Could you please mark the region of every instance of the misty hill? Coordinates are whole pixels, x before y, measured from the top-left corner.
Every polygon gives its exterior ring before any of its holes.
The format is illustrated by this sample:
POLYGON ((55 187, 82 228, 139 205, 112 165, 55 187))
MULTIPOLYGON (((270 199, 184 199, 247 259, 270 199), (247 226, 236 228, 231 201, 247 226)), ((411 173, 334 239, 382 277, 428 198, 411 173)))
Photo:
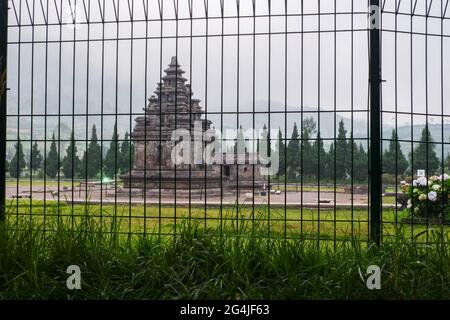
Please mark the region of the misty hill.
MULTIPOLYGON (((272 102, 271 107, 282 112, 271 113, 270 120, 270 125, 273 130, 280 128, 284 136, 286 120, 287 124, 287 138, 291 136, 294 123, 300 128, 301 119, 312 117, 318 125, 320 116, 320 133, 326 147, 330 145, 337 134, 339 122, 343 119, 348 138, 352 127, 352 118, 350 112, 331 112, 327 110, 323 110, 319 113, 316 107, 303 107, 303 114, 299 107, 288 107, 289 112, 285 116, 283 104, 272 102)), ((90 135, 91 125, 96 124, 99 139, 101 139, 101 117, 90 117, 87 125, 85 116, 74 120, 75 137, 78 142, 77 146, 80 153, 85 149, 86 129, 88 130, 88 139, 90 135)), ((47 117, 47 135, 45 135, 45 124, 44 117, 35 117, 33 123, 33 140, 50 140, 54 131, 56 136, 58 140, 58 117, 47 117)), ((18 131, 17 118, 9 116, 7 127, 8 140, 16 140, 19 134, 22 140, 29 140, 31 136, 31 117, 20 117, 20 127, 18 131)), ((407 155, 411 149, 411 140, 418 142, 425 124, 417 124, 412 127, 407 125, 399 125, 398 130, 399 139, 407 142, 401 142, 403 152, 407 155)), ((353 137, 360 140, 367 149, 368 127, 368 122, 365 117, 366 113, 356 115, 353 119, 353 137)), ((252 114, 244 113, 239 115, 239 123, 245 129, 252 128, 254 121, 256 128, 261 128, 264 124, 268 125, 268 118, 266 113, 263 118, 257 113, 254 120, 252 114)), ((129 116, 119 116, 117 118, 119 134, 119 138, 123 138, 126 131, 130 132, 134 126, 134 116, 131 122, 129 116)), ((60 120, 60 140, 69 140, 72 127, 72 117, 62 116, 60 120)), ((103 118, 103 140, 110 139, 116 117, 103 118)), ((430 124, 429 128, 434 141, 438 143, 442 142, 442 124, 430 124)), ((231 122, 223 115, 224 119, 222 131, 236 128, 236 115, 231 122)), ((389 139, 394 125, 390 123, 383 123, 383 129, 382 134, 384 139, 389 139)), ((208 115, 208 119, 212 120, 216 128, 220 129, 221 114, 208 115)), ((450 142, 450 124, 443 124, 444 142, 450 142)), ((256 103, 256 111, 267 110, 267 102, 261 101, 256 103)), ((14 142, 10 142, 7 149, 8 159, 12 156, 14 142)), ((446 144, 444 150, 444 157, 450 152, 450 145, 446 144)), ((24 144, 24 153, 29 152, 30 142, 24 144)), ((65 151, 67 142, 61 142, 61 150, 65 151)), ((105 141, 103 145, 105 151, 109 146, 109 142, 105 141)), ((385 141, 383 145, 384 149, 388 147, 389 142, 385 141)), ((441 156, 441 149, 439 145, 436 151, 441 156)))

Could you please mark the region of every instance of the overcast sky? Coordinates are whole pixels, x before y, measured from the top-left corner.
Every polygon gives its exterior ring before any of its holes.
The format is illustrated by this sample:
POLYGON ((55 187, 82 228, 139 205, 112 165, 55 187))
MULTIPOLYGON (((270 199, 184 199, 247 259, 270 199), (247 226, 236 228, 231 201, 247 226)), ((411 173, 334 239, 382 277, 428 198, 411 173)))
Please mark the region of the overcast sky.
MULTIPOLYGON (((13 0, 10 6, 9 51, 8 114, 45 114, 45 90, 47 86, 47 114, 65 114, 61 121, 71 124, 73 111, 77 114, 120 113, 132 113, 132 118, 138 115, 155 89, 163 70, 170 62, 171 56, 177 55, 194 92, 194 97, 200 99, 202 107, 209 112, 240 112, 240 118, 253 117, 245 113, 253 110, 254 100, 257 111, 299 111, 301 106, 329 110, 336 108, 342 115, 351 110, 368 110, 368 75, 367 0, 320 0, 320 27, 318 15, 319 1, 306 0, 302 9, 300 0, 287 0, 287 18, 284 0, 272 0, 271 19, 267 18, 269 1, 256 0, 256 19, 252 18, 252 0, 240 0, 240 19, 235 18, 237 14, 236 1, 224 0, 224 19, 221 18, 220 0, 208 0, 208 20, 203 0, 193 0, 193 20, 189 19, 189 0, 178 0, 178 23, 175 19, 173 0, 162 0, 164 20, 161 24, 158 0, 150 1, 130 0, 131 9, 125 0, 85 1, 85 8, 82 0, 71 1, 76 13, 77 27, 70 24, 72 16, 68 0, 61 1, 50 1, 47 15, 47 0, 27 0, 13 0), (48 27, 49 42, 46 46, 46 26, 20 27, 20 62, 19 57, 19 31, 16 14, 23 25, 30 25, 30 13, 35 25, 44 24, 41 1, 49 23, 57 23, 59 14, 66 26, 55 25, 48 27), (100 22, 102 13, 108 23, 87 25, 85 9, 90 12, 90 22, 100 22), (149 21, 145 22, 145 2, 149 21), (137 21, 129 24, 130 16, 137 21), (120 22, 116 24, 115 11, 120 22), (74 45, 74 37, 79 41, 74 45)), ((395 14, 383 13, 383 80, 383 109, 388 110, 426 112, 440 114, 443 107, 445 115, 450 115, 450 12, 446 12, 447 19, 422 18, 430 1, 418 0, 412 26, 416 35, 410 36, 411 17, 399 14, 395 26, 395 14), (395 53, 395 38, 397 38, 397 57, 395 53), (444 37, 440 37, 441 23, 444 37), (396 26, 399 33, 392 33, 396 26), (429 35, 424 37, 427 26, 429 35)), ((440 16, 443 1, 434 1, 428 14, 440 16)), ((119 121, 130 125, 120 131, 129 130, 134 125, 128 115, 119 116, 119 121)), ((399 13, 411 12, 410 1, 401 1, 399 13)), ((272 114, 278 126, 284 126, 284 114, 272 114)), ((104 117, 104 124, 110 131, 116 116, 104 117)), ((385 11, 394 11, 397 1, 386 0, 385 11)), ((410 125, 411 116, 398 116, 399 124, 410 125)), ((259 115, 255 122, 257 127, 268 121, 267 115, 259 115)), ((224 123, 236 122, 236 115, 224 115, 224 123)), ((384 120, 386 124, 394 124, 392 115, 386 113, 384 120)), ((366 121, 366 113, 354 114, 355 119, 366 121)), ((288 115, 289 120, 299 121, 300 113, 288 115)), ((85 117, 75 117, 75 125, 86 122, 85 117)), ((416 115, 414 123, 424 123, 425 117, 416 115)), ((88 118, 89 123, 99 123, 100 116, 88 118)), ((430 117, 429 122, 440 123, 442 117, 430 117)), ((14 126, 18 118, 9 118, 8 126, 14 126)), ((220 115, 212 115, 207 117, 220 122, 220 115)), ((50 118, 49 126, 54 125, 55 118, 50 118)), ((44 117, 36 117, 35 121, 42 121, 44 117)))

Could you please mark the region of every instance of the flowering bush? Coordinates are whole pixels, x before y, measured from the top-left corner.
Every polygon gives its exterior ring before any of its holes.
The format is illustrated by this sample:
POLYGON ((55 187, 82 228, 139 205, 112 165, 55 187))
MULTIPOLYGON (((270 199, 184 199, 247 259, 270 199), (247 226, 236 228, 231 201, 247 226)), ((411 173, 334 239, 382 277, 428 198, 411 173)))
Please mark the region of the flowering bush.
POLYGON ((450 185, 450 176, 446 174, 439 176, 433 176, 428 179, 425 177, 419 177, 410 184, 405 181, 401 182, 402 191, 408 195, 408 208, 412 215, 425 218, 428 212, 428 217, 433 218, 438 218, 440 219, 449 217, 450 209, 449 203, 450 185))

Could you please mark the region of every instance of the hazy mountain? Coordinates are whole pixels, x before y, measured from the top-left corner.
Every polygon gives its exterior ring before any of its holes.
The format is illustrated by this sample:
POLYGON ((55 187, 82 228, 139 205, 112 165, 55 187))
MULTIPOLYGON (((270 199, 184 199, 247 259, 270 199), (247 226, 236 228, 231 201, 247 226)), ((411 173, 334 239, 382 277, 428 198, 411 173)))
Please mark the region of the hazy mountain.
MULTIPOLYGON (((429 124, 429 129, 433 140, 436 146, 435 150, 439 158, 442 157, 442 150, 441 146, 444 146, 444 159, 450 152, 450 124, 444 124, 444 127, 440 124, 429 124), (441 137, 443 132, 443 138, 441 137)), ((425 124, 420 124, 412 126, 399 126, 397 130, 398 132, 399 139, 401 142, 402 149, 406 157, 410 152, 413 143, 415 148, 419 140, 420 142, 421 133, 424 128, 425 124)), ((393 127, 388 128, 384 128, 383 133, 383 139, 390 139, 393 127)), ((384 147, 387 148, 389 141, 384 142, 384 147)))
MULTIPOLYGON (((327 148, 337 134, 339 122, 343 120, 349 137, 353 122, 353 136, 361 142, 365 148, 367 147, 368 129, 367 113, 357 114, 352 118, 351 112, 331 112, 327 110, 323 110, 319 113, 316 107, 287 107, 288 112, 284 114, 284 104, 271 102, 271 110, 277 110, 270 114, 270 128, 278 130, 279 127, 285 134, 285 124, 287 124, 287 138, 291 136, 293 126, 296 122, 300 130, 300 120, 312 117, 317 124, 318 130, 320 117, 320 133, 327 148)), ((52 133, 55 132, 57 140, 59 131, 61 140, 69 139, 73 124, 80 154, 85 149, 86 127, 90 138, 90 131, 93 124, 97 125, 97 132, 100 140, 102 120, 100 116, 89 117, 86 124, 86 117, 57 116, 53 115, 47 117, 47 125, 44 117, 34 117, 33 126, 33 140, 51 139, 52 133), (58 132, 58 121, 61 125, 58 132)), ((10 158, 14 149, 14 142, 19 134, 22 140, 29 140, 31 136, 31 117, 19 117, 19 127, 17 117, 8 117, 7 133, 8 139, 8 158, 10 158)), ((262 128, 264 124, 269 125, 268 113, 260 113, 267 110, 267 102, 259 101, 254 104, 257 112, 254 117, 252 113, 244 112, 239 115, 239 124, 245 129, 252 128, 255 121, 255 128, 262 128)), ((407 125, 398 126, 398 134, 400 139, 406 142, 401 142, 403 151, 407 156, 411 149, 411 140, 418 142, 425 124, 417 124, 412 127, 407 125)), ((231 122, 228 114, 207 114, 208 119, 212 120, 218 130, 222 121, 224 125, 223 132, 227 129, 235 129, 237 124, 237 115, 232 115, 231 122)), ((444 135, 444 142, 450 142, 450 124, 430 124, 429 128, 434 141, 440 144, 442 140, 442 128, 444 135)), ((117 117, 119 136, 122 139, 126 131, 130 132, 134 126, 134 117, 119 115, 117 117)), ((108 141, 111 137, 116 116, 103 117, 103 139, 108 141)), ((384 139, 389 139, 394 126, 390 123, 383 123, 383 129, 382 134, 384 139)), ((450 144, 444 146, 444 157, 450 152, 450 144)), ((24 142, 24 151, 27 152, 31 146, 30 142, 24 142)), ((389 141, 383 141, 383 148, 388 148, 389 141)), ((109 147, 109 142, 105 141, 103 145, 104 150, 109 147)), ((61 142, 61 149, 65 150, 67 142, 61 142)), ((436 150, 439 157, 442 153, 440 146, 436 150)))

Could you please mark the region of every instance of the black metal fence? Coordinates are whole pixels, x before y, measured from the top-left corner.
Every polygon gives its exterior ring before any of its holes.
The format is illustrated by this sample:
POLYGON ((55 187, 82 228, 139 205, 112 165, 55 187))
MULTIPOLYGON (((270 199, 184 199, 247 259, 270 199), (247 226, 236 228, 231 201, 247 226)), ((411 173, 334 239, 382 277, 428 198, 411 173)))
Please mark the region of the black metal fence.
POLYGON ((7 154, 1 195, 4 218, 18 222, 23 220, 44 225, 45 230, 53 230, 53 223, 83 224, 88 216, 108 233, 177 235, 183 223, 196 222, 223 235, 249 231, 262 237, 300 238, 337 241, 356 240, 380 242, 381 238, 402 232, 409 237, 424 235, 438 227, 447 231, 450 158, 450 92, 448 55, 450 30, 448 0, 343 0, 299 1, 277 0, 167 0, 14 0, 1 2, 0 51, 2 71, 0 153, 7 154), (208 163, 207 150, 217 162, 208 163))

